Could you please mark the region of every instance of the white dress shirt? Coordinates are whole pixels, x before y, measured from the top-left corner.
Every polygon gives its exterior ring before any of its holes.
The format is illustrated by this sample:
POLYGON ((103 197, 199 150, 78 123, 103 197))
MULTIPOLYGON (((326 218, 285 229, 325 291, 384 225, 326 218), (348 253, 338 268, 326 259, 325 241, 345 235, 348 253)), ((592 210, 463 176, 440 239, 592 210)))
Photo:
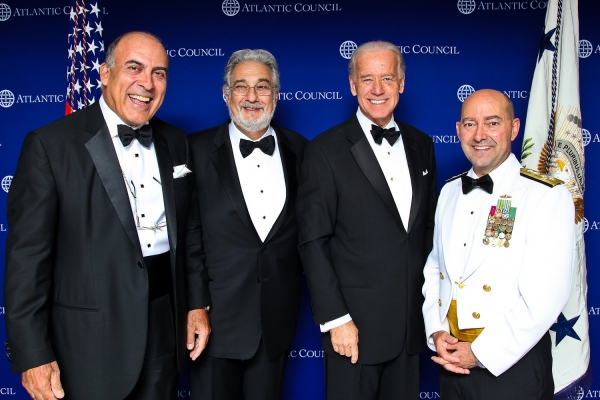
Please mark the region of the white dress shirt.
MULTIPOLYGON (((139 143, 137 139, 133 139, 129 145, 124 147, 118 136, 118 124, 126 125, 115 112, 110 109, 101 96, 99 103, 115 149, 124 178, 123 182, 128 194, 133 216, 136 226, 142 252, 144 257, 164 253, 170 250, 166 225, 166 218, 161 181, 155 150, 153 142, 148 149, 139 143)), ((141 126, 131 127, 136 129, 141 126)))
POLYGON ((240 150, 240 139, 251 140, 239 130, 232 121, 229 125, 229 133, 239 180, 247 208, 254 226, 261 240, 264 241, 283 209, 286 199, 286 189, 283 168, 277 138, 271 126, 264 135, 256 141, 271 135, 275 140, 275 148, 272 155, 268 155, 256 148, 251 154, 244 158, 240 150))
MULTIPOLYGON (((411 205, 412 197, 412 186, 401 134, 392 146, 385 138, 380 145, 375 142, 371 133, 373 122, 366 117, 359 108, 356 114, 360 125, 370 145, 373 150, 384 175, 387 183, 399 212, 404 228, 407 228, 411 205)), ((320 325, 321 332, 326 332, 334 328, 342 325, 352 320, 351 315, 347 314, 336 319, 320 325)), ((400 130, 393 117, 384 129, 393 128, 400 130)))

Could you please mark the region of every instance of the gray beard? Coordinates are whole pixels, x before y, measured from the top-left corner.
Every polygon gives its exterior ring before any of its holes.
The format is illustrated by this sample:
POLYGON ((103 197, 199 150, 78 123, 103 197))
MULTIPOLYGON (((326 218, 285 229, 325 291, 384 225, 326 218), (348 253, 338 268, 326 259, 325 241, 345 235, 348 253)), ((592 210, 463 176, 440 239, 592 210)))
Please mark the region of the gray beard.
POLYGON ((276 106, 273 104, 273 109, 271 113, 264 112, 260 118, 256 120, 244 120, 241 116, 241 109, 238 113, 238 116, 234 116, 232 112, 231 107, 228 108, 230 117, 233 122, 239 127, 244 130, 250 132, 256 132, 267 129, 269 126, 274 114, 276 106))

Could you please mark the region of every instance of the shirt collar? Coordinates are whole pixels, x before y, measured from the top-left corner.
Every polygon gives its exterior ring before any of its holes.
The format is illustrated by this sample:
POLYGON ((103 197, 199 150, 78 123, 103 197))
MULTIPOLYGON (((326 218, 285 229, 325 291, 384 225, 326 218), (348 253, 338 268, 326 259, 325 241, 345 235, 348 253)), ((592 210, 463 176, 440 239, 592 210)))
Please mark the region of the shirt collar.
MULTIPOLYGON (((520 165, 514 154, 511 153, 507 159, 495 169, 489 173, 489 174, 492 179, 492 181, 496 183, 501 181, 504 176, 510 167, 516 163, 520 165)), ((477 180, 477 176, 474 172, 472 167, 468 172, 468 176, 477 180)), ((494 189, 498 186, 495 184, 494 189)))
MULTIPOLYGON (((230 139, 233 145, 239 145, 240 139, 243 139, 253 141, 258 141, 270 135, 274 136, 273 127, 269 126, 266 132, 259 138, 255 140, 251 139, 239 130, 232 120, 229 125, 229 131, 230 139)), ((275 139, 276 141, 276 136, 275 139)))
MULTIPOLYGON (((118 136, 118 125, 127 125, 106 103, 103 96, 101 96, 99 102, 102 113, 109 130, 111 138, 118 136)), ((148 122, 146 122, 138 126, 132 127, 133 129, 137 129, 142 126, 148 124, 148 122)))
MULTIPOLYGON (((362 129, 366 136, 372 137, 371 133, 371 129, 372 129, 371 125, 375 124, 374 122, 367 118, 359 107, 356 114, 357 118, 362 129)), ((395 121, 393 116, 390 121, 383 129, 394 128, 399 131, 399 128, 395 121)))

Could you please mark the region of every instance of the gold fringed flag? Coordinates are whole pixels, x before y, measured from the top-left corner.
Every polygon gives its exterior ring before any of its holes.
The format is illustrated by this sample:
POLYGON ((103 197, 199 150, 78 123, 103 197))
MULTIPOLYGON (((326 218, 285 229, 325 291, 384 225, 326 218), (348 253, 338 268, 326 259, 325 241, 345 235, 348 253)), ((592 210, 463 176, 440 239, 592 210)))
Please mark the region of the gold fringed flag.
POLYGON ((583 235, 584 152, 580 106, 578 45, 579 29, 577 0, 549 0, 544 29, 538 52, 528 107, 521 160, 523 166, 562 180, 572 194, 576 212, 576 233, 575 264, 570 299, 550 331, 553 341, 553 372, 555 384, 555 400, 580 398, 583 392, 589 390, 591 377, 589 366, 590 355, 586 299, 587 291, 585 249, 583 235))

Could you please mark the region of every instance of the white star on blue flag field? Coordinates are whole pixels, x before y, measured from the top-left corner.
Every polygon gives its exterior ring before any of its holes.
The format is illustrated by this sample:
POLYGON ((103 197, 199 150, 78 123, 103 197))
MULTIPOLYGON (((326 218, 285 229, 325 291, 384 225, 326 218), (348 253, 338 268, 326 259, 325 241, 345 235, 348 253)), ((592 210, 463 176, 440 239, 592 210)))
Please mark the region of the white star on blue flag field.
POLYGON ((97 1, 86 5, 86 0, 73 0, 70 15, 70 27, 68 37, 67 82, 66 108, 65 114, 69 114, 93 104, 101 95, 100 66, 104 60, 104 52, 103 29, 101 19, 102 14, 97 1))

